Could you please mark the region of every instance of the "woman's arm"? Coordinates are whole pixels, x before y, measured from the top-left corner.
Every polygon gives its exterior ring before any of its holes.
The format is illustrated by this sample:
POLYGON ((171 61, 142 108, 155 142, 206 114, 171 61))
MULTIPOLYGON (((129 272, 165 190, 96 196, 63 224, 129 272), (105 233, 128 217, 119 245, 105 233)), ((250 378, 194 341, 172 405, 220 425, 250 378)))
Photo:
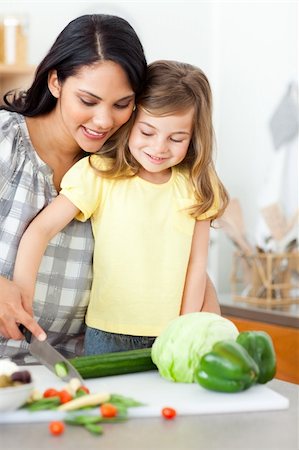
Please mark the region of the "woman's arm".
MULTIPOLYGON (((58 195, 45 209, 41 211, 28 227, 23 235, 19 245, 14 270, 13 281, 20 288, 22 302, 25 310, 31 311, 35 288, 35 284, 37 275, 41 260, 50 239, 56 235, 60 231, 75 217, 79 210, 63 195, 58 195)), ((28 326, 29 330, 35 334, 33 329, 28 326)))
POLYGON ((210 221, 204 220, 206 221, 196 221, 192 241, 190 256, 187 271, 183 295, 181 309, 180 313, 181 315, 192 312, 201 311, 204 303, 204 297, 206 286, 207 274, 206 276, 208 254, 209 240, 210 221))

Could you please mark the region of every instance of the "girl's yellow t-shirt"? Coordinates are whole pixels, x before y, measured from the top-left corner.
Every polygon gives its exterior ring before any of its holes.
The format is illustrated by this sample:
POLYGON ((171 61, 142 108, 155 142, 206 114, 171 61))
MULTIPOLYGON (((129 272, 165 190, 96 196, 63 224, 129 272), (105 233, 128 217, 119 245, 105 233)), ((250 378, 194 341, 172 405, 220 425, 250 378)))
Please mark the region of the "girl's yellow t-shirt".
MULTIPOLYGON (((63 178, 61 193, 80 209, 77 219, 83 221, 91 218, 95 242, 93 265, 93 280, 91 297, 86 318, 87 326, 110 332, 142 336, 157 336, 170 321, 179 315, 195 220, 184 210, 195 202, 186 175, 174 167, 169 181, 163 184, 153 184, 136 176, 127 179, 117 180, 100 177, 90 165, 88 156, 73 166, 63 178)), ((208 219, 218 209, 215 203, 212 208, 197 220, 208 219)), ((92 156, 97 158, 103 168, 107 166, 104 157, 92 156)))

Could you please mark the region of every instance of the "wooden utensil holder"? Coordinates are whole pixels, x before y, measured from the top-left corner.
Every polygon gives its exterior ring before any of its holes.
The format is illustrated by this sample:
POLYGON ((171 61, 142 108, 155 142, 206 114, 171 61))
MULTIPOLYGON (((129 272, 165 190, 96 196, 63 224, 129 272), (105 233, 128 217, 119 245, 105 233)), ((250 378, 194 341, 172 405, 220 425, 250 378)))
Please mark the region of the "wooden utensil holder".
POLYGON ((231 276, 231 283, 233 299, 250 303, 273 306, 284 305, 299 302, 299 253, 295 252, 278 254, 257 252, 254 254, 246 255, 236 251, 233 256, 233 262, 231 276))

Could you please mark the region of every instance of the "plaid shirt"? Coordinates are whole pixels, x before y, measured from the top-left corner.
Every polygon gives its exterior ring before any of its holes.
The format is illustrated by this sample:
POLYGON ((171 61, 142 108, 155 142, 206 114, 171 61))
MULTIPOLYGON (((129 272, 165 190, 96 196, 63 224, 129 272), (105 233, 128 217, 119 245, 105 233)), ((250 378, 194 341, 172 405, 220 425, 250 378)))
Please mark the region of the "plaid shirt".
MULTIPOLYGON (((41 263, 37 280, 34 301, 34 316, 48 335, 48 340, 68 358, 82 353, 82 349, 84 326, 84 319, 88 303, 92 278, 92 269, 93 239, 90 222, 84 223, 74 220, 61 232, 54 237, 49 244, 41 263)), ((12 280, 15 259, 20 239, 24 231, 30 222, 57 194, 53 181, 52 171, 38 156, 31 144, 24 117, 18 114, 0 110, 0 275, 12 280)), ((20 364, 34 363, 35 361, 28 352, 28 344, 24 341, 8 340, 0 336, 0 357, 9 357, 20 364)))

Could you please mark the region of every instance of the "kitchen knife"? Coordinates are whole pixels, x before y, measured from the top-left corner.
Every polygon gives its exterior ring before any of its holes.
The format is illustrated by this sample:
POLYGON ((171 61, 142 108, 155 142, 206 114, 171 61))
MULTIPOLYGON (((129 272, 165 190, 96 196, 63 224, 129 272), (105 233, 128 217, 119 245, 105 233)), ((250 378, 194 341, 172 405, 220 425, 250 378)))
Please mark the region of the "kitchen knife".
POLYGON ((83 380, 78 372, 74 367, 68 360, 46 341, 40 341, 36 338, 32 334, 24 325, 20 324, 19 327, 20 330, 29 344, 29 350, 32 356, 33 356, 40 362, 44 365, 57 376, 64 381, 69 381, 73 378, 78 378, 82 385, 84 384, 83 380))

